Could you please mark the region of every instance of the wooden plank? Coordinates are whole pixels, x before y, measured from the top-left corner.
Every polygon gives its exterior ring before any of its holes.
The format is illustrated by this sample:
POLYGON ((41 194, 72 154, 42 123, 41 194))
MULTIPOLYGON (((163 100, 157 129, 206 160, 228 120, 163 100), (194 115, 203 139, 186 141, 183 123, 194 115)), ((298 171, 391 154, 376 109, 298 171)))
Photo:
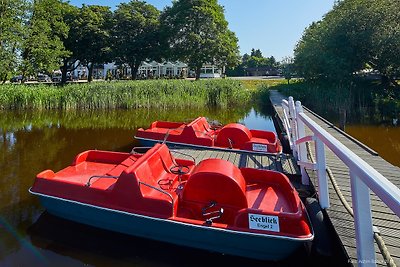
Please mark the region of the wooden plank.
MULTIPOLYGON (((373 206, 371 210, 372 210, 372 216, 373 218, 382 219, 390 221, 399 223, 398 221, 398 217, 392 213, 386 212, 388 211, 383 212, 380 207, 373 206)), ((343 206, 339 199, 331 199, 331 205, 330 209, 340 211, 346 212, 342 209, 342 207, 343 206)))
MULTIPOLYGON (((400 238, 400 226, 398 221, 391 220, 379 217, 372 215, 373 219, 374 225, 391 229, 398 231, 398 235, 400 238)), ((353 219, 349 213, 348 212, 341 209, 339 210, 333 208, 339 208, 337 207, 333 207, 328 209, 328 212, 330 216, 334 216, 340 218, 346 219, 350 221, 353 221, 353 219)))
POLYGON ((230 152, 225 152, 222 158, 223 159, 231 162, 230 157, 231 159, 232 153, 230 152))
MULTIPOLYGON (((349 227, 354 231, 354 223, 352 220, 348 220, 338 217, 333 216, 335 215, 330 215, 328 214, 330 219, 335 227, 337 227, 336 229, 338 233, 342 231, 346 228, 349 227)), ((399 237, 395 235, 399 233, 395 230, 391 229, 382 227, 380 230, 382 236, 388 236, 393 238, 397 238, 399 237)))
POLYGON ((283 170, 283 172, 290 174, 292 174, 296 173, 296 170, 294 166, 293 162, 288 155, 282 155, 281 158, 281 162, 283 170))
MULTIPOLYGON (((397 248, 398 249, 400 245, 397 237, 394 237, 390 235, 385 235, 385 234, 381 232, 381 235, 384 239, 386 244, 397 248)), ((350 224, 347 222, 346 222, 347 224, 342 226, 340 230, 342 235, 352 237, 354 237, 354 224, 350 224), (352 227, 349 226, 351 225, 352 227)))
POLYGON ((271 157, 267 156, 263 156, 262 159, 262 164, 264 169, 271 170, 278 170, 276 162, 276 159, 275 161, 269 158, 271 157))
POLYGON ((239 167, 240 154, 238 153, 232 153, 233 159, 232 158, 232 162, 235 166, 239 167))

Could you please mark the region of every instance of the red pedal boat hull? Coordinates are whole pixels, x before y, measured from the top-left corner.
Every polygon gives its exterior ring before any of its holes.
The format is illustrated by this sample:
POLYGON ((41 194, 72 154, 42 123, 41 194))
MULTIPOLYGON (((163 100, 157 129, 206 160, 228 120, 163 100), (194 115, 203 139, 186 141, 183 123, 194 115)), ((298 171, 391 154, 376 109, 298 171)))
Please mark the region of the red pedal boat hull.
POLYGON ((192 161, 173 158, 166 146, 158 144, 143 155, 100 151, 89 151, 81 153, 70 166, 58 172, 47 170, 38 174, 30 192, 40 197, 43 204, 50 213, 68 219, 101 228, 187 246, 258 259, 279 260, 288 256, 303 244, 313 239, 313 232, 305 209, 296 192, 285 175, 277 172, 247 168, 239 169, 231 163, 220 159, 207 159, 196 165, 192 161))

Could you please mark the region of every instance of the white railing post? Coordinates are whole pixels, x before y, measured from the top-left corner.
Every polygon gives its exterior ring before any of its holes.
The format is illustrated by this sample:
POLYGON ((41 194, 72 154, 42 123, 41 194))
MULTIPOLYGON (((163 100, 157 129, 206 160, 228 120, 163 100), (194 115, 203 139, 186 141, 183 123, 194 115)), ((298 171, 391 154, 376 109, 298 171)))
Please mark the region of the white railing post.
POLYGON ((286 100, 282 100, 283 113, 283 124, 284 128, 289 140, 289 144, 292 149, 293 143, 291 142, 293 142, 292 138, 291 138, 293 130, 290 125, 290 114, 288 105, 286 100))
POLYGON ((374 243, 373 228, 371 210, 369 189, 367 185, 355 174, 350 170, 351 187, 352 197, 352 205, 354 214, 355 232, 357 250, 357 254, 358 262, 359 266, 376 266, 374 243))
MULTIPOLYGON (((289 114, 289 110, 288 106, 287 106, 284 104, 282 104, 283 109, 286 111, 286 114, 289 114)), ((282 103, 286 101, 284 100, 283 100, 282 103)))
MULTIPOLYGON (((297 140, 302 138, 306 136, 305 133, 305 128, 304 124, 299 118, 298 114, 303 112, 302 106, 300 101, 296 101, 296 118, 297 132, 296 136, 297 140)), ((307 152, 305 143, 300 143, 297 148, 298 154, 298 160, 302 162, 306 162, 308 161, 307 156, 307 152)), ((309 185, 309 179, 304 167, 300 166, 301 170, 302 180, 302 184, 305 185, 309 185)))
POLYGON ((326 174, 326 165, 325 150, 324 143, 317 137, 315 137, 315 143, 316 161, 316 165, 318 181, 318 185, 319 201, 322 209, 328 208, 330 207, 328 182, 326 174))
POLYGON ((290 96, 288 99, 289 100, 288 102, 289 108, 290 120, 291 126, 290 124, 291 130, 292 130, 290 135, 292 146, 291 148, 295 157, 299 156, 298 155, 297 147, 296 147, 295 143, 298 139, 297 136, 296 115, 296 111, 294 102, 293 97, 290 96))

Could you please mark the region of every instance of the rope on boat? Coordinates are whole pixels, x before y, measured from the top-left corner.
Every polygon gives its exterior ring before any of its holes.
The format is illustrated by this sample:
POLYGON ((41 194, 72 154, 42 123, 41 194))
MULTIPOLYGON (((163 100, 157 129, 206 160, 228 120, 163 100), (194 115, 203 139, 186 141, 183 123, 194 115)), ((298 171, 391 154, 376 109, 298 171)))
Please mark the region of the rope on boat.
MULTIPOLYGON (((396 267, 396 264, 391 256, 389 251, 382 237, 378 228, 379 227, 373 226, 374 236, 375 242, 376 242, 381 253, 388 267, 396 267)), ((353 210, 348 202, 343 195, 331 170, 327 165, 326 167, 326 171, 335 191, 339 198, 341 202, 349 214, 354 218, 354 215, 353 210)), ((310 142, 306 142, 307 151, 311 162, 315 164, 316 161, 310 147, 310 142)))

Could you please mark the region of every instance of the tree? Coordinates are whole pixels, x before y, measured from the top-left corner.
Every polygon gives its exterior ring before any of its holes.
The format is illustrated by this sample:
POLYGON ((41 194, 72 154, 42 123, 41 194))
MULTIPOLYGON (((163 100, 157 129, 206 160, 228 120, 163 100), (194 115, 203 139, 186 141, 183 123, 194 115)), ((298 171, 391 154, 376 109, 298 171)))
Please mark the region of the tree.
POLYGON ((67 3, 63 3, 64 7, 62 13, 64 22, 66 23, 69 29, 68 34, 61 39, 67 51, 71 52, 62 58, 62 64, 60 68, 62 73, 61 83, 64 84, 67 82, 67 73, 75 70, 80 64, 78 64, 79 61, 78 56, 82 54, 80 50, 83 48, 78 45, 81 44, 77 41, 81 38, 80 33, 80 26, 78 22, 80 14, 80 9, 67 3))
POLYGON ((112 27, 112 13, 109 7, 93 5, 87 6, 83 5, 79 12, 79 16, 76 21, 76 42, 74 46, 75 51, 74 56, 79 59, 81 64, 88 67, 88 81, 91 82, 93 78, 93 70, 95 65, 105 63, 111 61, 111 42, 110 31, 112 27))
POLYGON ((169 52, 170 57, 188 63, 189 67, 195 70, 196 74, 196 79, 200 79, 200 71, 204 63, 211 63, 223 66, 234 66, 238 64, 239 55, 238 44, 238 40, 233 32, 228 29, 228 24, 224 16, 224 8, 218 4, 217 0, 178 0, 173 2, 172 7, 167 7, 161 15, 162 32, 166 34, 166 41, 168 45, 169 52))
POLYGON ((131 2, 120 4, 114 14, 115 25, 113 32, 115 56, 118 62, 125 63, 129 65, 132 71, 132 78, 135 79, 137 74, 138 69, 142 62, 146 60, 155 59, 160 57, 159 52, 160 43, 159 38, 159 21, 160 11, 153 6, 140 1, 132 0, 131 2))
POLYGON ((400 6, 398 1, 394 0, 386 0, 384 1, 374 1, 372 5, 372 15, 376 17, 373 21, 377 21, 376 28, 373 34, 371 42, 372 54, 371 58, 369 62, 372 66, 387 78, 393 85, 400 86, 394 77, 400 77, 400 6))
POLYGON ((18 65, 20 59, 18 54, 21 50, 22 46, 23 37, 25 29, 25 22, 28 14, 29 6, 26 0, 2 0, 0 7, 0 81, 4 83, 8 78, 9 74, 14 73, 18 65))
POLYGON ((254 50, 256 49, 252 48, 251 53, 251 55, 252 57, 263 58, 262 53, 260 49, 254 50))
POLYGON ((21 68, 23 75, 30 74, 37 74, 37 72, 45 72, 49 73, 59 68, 62 58, 66 56, 69 52, 65 48, 61 39, 67 35, 68 31, 67 25, 63 22, 62 11, 63 4, 61 0, 34 0, 33 3, 29 21, 27 33, 24 40, 22 56, 23 60, 21 68))
POLYGON ((233 76, 239 76, 246 75, 246 71, 249 68, 265 68, 267 72, 276 70, 279 64, 275 59, 273 56, 269 57, 263 57, 260 49, 256 49, 252 48, 250 55, 246 53, 242 56, 241 62, 237 67, 228 70, 228 73, 233 76))
POLYGON ((355 73, 368 67, 372 67, 396 84, 394 77, 400 73, 400 49, 398 45, 400 41, 399 25, 400 17, 400 6, 396 0, 382 0, 378 1, 358 0, 345 0, 337 2, 332 10, 320 21, 312 24, 305 31, 295 50, 295 63, 300 74, 307 79, 326 79, 339 82, 351 79, 355 73))
POLYGON ((293 78, 295 74, 294 71, 294 67, 293 63, 294 61, 292 57, 285 57, 282 61, 280 65, 281 65, 282 69, 282 73, 287 81, 289 85, 291 78, 293 78))
POLYGON ((248 62, 250 59, 250 55, 246 53, 242 56, 242 62, 248 62))
POLYGON ((320 78, 324 78, 329 76, 330 72, 329 64, 328 64, 330 55, 325 47, 324 40, 324 35, 327 34, 322 31, 321 21, 311 24, 305 31, 301 39, 296 46, 294 53, 295 57, 295 62, 296 68, 300 75, 306 79, 310 80, 320 78))

